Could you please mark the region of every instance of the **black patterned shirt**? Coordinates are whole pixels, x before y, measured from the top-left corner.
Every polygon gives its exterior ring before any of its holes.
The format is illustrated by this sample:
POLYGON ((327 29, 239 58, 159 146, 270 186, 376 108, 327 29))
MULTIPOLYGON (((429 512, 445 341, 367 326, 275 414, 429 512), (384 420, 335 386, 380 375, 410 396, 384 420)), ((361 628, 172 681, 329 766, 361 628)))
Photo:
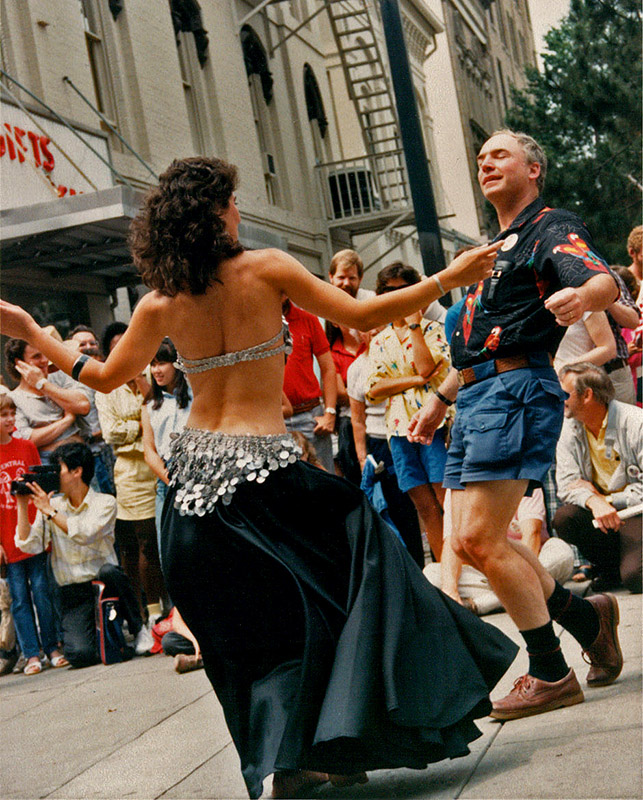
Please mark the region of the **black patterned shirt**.
POLYGON ((553 356, 567 328, 558 325, 554 315, 543 306, 546 299, 564 287, 579 287, 599 273, 612 274, 605 261, 596 251, 588 230, 576 214, 560 209, 551 209, 538 197, 522 211, 507 229, 499 234, 495 240, 505 239, 503 249, 499 251, 496 263, 505 262, 499 279, 489 278, 469 287, 451 342, 453 366, 460 369, 492 359, 534 352, 548 352, 553 356))

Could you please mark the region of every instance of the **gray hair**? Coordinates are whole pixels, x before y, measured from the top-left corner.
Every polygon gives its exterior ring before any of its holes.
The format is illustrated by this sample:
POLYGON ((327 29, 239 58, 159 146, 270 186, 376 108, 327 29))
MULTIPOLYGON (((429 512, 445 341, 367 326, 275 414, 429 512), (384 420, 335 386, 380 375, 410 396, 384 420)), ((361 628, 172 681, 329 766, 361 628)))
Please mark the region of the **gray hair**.
POLYGON ((577 394, 582 395, 587 389, 591 389, 594 397, 596 401, 606 406, 614 399, 615 391, 613 384, 608 374, 603 367, 587 362, 580 362, 563 366, 559 374, 561 379, 568 374, 575 374, 575 387, 577 394))
POLYGON ((491 134, 490 138, 497 135, 507 135, 512 137, 517 140, 522 147, 526 157, 527 163, 538 163, 540 166, 540 175, 536 180, 536 184, 539 194, 543 192, 547 170, 547 157, 543 149, 535 139, 526 133, 514 131, 510 129, 500 129, 491 134))

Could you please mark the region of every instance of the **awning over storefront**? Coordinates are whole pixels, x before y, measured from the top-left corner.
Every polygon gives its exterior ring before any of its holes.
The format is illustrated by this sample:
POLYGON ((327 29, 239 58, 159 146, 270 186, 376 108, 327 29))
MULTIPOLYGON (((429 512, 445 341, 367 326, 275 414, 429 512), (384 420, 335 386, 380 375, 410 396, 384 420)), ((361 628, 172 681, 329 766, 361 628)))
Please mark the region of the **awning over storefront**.
POLYGON ((111 288, 138 282, 135 269, 131 263, 126 241, 129 225, 142 201, 143 193, 122 185, 28 206, 0 210, 0 238, 2 271, 5 275, 18 273, 21 279, 28 279, 29 270, 44 270, 57 280, 64 281, 66 276, 76 275, 101 276, 111 288))

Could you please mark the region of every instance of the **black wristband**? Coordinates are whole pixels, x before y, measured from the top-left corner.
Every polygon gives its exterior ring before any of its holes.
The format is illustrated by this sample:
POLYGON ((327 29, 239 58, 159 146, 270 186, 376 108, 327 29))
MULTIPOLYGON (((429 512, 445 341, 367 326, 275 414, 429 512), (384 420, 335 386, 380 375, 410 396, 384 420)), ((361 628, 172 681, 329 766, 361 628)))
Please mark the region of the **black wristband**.
POLYGON ((453 405, 454 401, 450 400, 446 397, 438 390, 436 388, 435 393, 436 397, 437 396, 440 401, 448 407, 453 405))
POLYGON ((80 354, 72 366, 71 376, 74 380, 78 381, 81 372, 86 363, 90 358, 90 356, 86 354, 80 354))

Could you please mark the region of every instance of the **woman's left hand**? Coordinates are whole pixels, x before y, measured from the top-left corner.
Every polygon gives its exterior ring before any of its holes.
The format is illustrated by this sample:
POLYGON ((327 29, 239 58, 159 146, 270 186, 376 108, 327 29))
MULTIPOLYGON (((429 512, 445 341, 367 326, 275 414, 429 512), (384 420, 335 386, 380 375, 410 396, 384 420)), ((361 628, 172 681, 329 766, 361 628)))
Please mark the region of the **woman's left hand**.
POLYGON ((0 332, 4 335, 15 338, 19 338, 28 341, 30 336, 33 331, 36 324, 31 315, 19 306, 0 300, 0 332))

